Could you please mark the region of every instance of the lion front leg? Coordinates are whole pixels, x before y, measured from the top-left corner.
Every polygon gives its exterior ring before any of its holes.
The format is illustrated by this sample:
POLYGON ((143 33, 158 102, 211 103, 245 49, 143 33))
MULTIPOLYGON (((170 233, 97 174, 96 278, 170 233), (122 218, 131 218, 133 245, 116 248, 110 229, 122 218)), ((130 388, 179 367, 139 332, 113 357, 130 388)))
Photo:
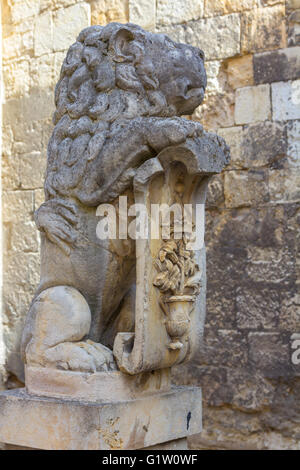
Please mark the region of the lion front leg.
POLYGON ((95 343, 86 338, 89 333, 91 324, 91 314, 90 309, 84 297, 75 288, 67 286, 57 286, 46 289, 35 298, 28 315, 22 339, 22 348, 26 365, 48 367, 76 371, 93 372, 98 371, 117 370, 111 350, 101 344, 95 343))

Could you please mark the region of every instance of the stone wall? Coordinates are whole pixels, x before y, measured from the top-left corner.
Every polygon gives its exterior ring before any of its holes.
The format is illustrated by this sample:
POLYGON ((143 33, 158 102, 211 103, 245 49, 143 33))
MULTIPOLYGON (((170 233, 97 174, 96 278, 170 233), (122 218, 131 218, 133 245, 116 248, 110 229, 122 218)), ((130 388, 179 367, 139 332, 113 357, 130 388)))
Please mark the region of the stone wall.
POLYGON ((205 128, 217 131, 231 145, 232 157, 230 166, 211 182, 208 200, 206 237, 208 261, 208 284, 207 317, 204 346, 192 364, 176 368, 175 378, 178 382, 202 385, 204 397, 204 432, 190 441, 193 448, 300 448, 300 367, 292 364, 291 334, 300 332, 300 297, 297 291, 297 243, 299 238, 300 90, 300 0, 97 0, 82 2, 71 0, 4 0, 2 13, 3 33, 3 61, 5 88, 2 171, 3 181, 4 261, 3 317, 6 351, 6 387, 19 385, 23 375, 18 348, 23 319, 39 278, 39 238, 33 222, 33 213, 43 200, 42 186, 47 142, 51 131, 51 114, 53 110, 53 90, 65 52, 80 30, 90 24, 103 24, 114 20, 135 22, 148 29, 166 32, 174 39, 197 45, 205 51, 208 85, 205 102, 192 118, 202 121, 205 128))

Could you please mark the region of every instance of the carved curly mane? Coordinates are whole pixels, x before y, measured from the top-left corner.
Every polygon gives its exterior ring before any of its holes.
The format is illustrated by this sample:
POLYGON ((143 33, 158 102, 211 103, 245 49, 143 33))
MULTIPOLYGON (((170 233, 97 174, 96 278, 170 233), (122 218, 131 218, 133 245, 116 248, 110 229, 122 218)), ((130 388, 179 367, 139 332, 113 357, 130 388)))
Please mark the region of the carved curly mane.
POLYGON ((69 189, 75 187, 84 174, 87 163, 93 160, 100 152, 106 139, 116 133, 121 121, 125 122, 136 116, 155 116, 168 117, 176 114, 172 106, 169 107, 162 91, 158 89, 159 85, 153 65, 149 59, 145 60, 143 48, 139 45, 149 41, 143 29, 133 24, 112 23, 104 27, 94 25, 82 31, 75 42, 69 49, 61 69, 60 77, 55 90, 55 100, 56 110, 53 117, 55 127, 48 146, 48 165, 45 186, 46 199, 54 197, 58 192, 68 194, 69 189), (130 61, 119 56, 114 44, 114 38, 121 30, 128 40, 133 32, 136 39, 135 59, 130 61), (64 174, 64 186, 60 177, 63 166, 68 173, 68 185, 64 174))

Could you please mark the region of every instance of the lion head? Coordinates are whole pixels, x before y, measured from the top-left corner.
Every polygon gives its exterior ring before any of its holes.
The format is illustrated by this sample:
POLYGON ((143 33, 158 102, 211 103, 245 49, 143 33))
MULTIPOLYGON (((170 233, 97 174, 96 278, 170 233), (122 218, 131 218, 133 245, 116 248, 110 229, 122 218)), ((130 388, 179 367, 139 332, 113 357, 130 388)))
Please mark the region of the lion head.
POLYGON ((60 79, 56 87, 55 98, 57 109, 54 116, 54 124, 67 112, 72 119, 86 115, 93 119, 101 118, 103 120, 112 121, 121 116, 127 118, 139 116, 176 116, 191 113, 203 100, 206 83, 206 76, 204 66, 204 55, 201 50, 191 46, 174 42, 164 34, 156 34, 144 31, 141 27, 131 24, 112 23, 104 27, 94 25, 82 31, 77 40, 70 48, 62 65, 60 79))
POLYGON ((84 29, 79 35, 76 42, 70 47, 61 68, 61 74, 55 90, 55 98, 56 110, 53 117, 55 127, 48 146, 48 161, 45 191, 47 199, 59 194, 70 194, 70 188, 76 188, 86 171, 87 165, 99 153, 106 138, 118 122, 124 121, 139 117, 169 117, 190 114, 203 100, 206 81, 203 51, 188 45, 176 43, 163 34, 157 34, 144 31, 141 27, 131 24, 110 23, 106 26, 94 26, 84 29))

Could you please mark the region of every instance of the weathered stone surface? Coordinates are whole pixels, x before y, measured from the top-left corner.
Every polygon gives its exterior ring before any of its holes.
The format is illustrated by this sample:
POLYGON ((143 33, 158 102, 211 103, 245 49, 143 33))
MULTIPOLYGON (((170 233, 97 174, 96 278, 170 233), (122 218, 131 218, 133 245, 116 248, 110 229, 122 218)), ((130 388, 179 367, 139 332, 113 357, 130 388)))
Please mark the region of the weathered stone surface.
POLYGON ((289 47, 291 48, 281 49, 270 52, 266 52, 254 55, 253 59, 254 75, 254 79, 256 84, 277 82, 281 81, 292 80, 300 78, 300 47, 289 47))
POLYGON ((55 81, 57 80, 57 76, 55 76, 55 62, 57 54, 43 54, 43 56, 38 58, 30 60, 30 88, 36 88, 34 89, 43 88, 49 88, 54 85, 55 81))
POLYGON ((156 22, 156 0, 129 0, 129 20, 131 23, 135 23, 139 25, 147 30, 154 30, 156 22))
POLYGON ((39 249, 39 234, 37 233, 35 225, 33 221, 17 222, 12 224, 11 231, 11 238, 10 242, 12 251, 21 252, 37 252, 39 249))
POLYGON ((218 134, 223 137, 230 148, 231 155, 230 168, 239 168, 244 166, 244 160, 241 146, 243 138, 243 126, 233 126, 235 127, 222 128, 218 129, 218 134))
POLYGON ((283 162, 286 157, 287 149, 287 140, 285 127, 282 123, 266 121, 261 123, 251 124, 244 127, 243 136, 240 149, 240 154, 242 162, 242 166, 248 168, 264 166, 270 166, 274 168, 282 166, 283 162))
POLYGON ((244 13, 242 17, 241 32, 241 49, 243 53, 264 51, 285 47, 286 42, 285 37, 285 27, 284 14, 285 10, 283 5, 276 5, 272 7, 260 8, 255 9, 250 12, 244 13))
POLYGON ((240 329, 251 329, 255 330, 266 329, 277 329, 280 307, 280 295, 278 290, 268 288, 262 289, 258 289, 256 285, 252 290, 249 285, 247 286, 237 288, 237 295, 236 299, 237 305, 237 327, 240 329))
POLYGON ((227 63, 228 84, 234 89, 254 85, 253 72, 253 55, 246 55, 238 58, 230 59, 227 63))
POLYGON ((19 62, 14 62, 8 65, 3 67, 5 98, 8 99, 13 98, 13 97, 26 94, 29 90, 30 79, 29 72, 29 61, 21 61, 19 62))
POLYGON ((91 3, 91 25, 104 25, 110 22, 116 21, 122 23, 126 23, 129 19, 129 11, 128 0, 93 0, 91 3))
POLYGON ((289 331, 292 333, 300 331, 300 297, 298 293, 295 293, 292 297, 290 291, 287 291, 285 297, 282 302, 281 310, 279 316, 279 326, 281 330, 289 331))
POLYGON ((270 201, 275 202, 300 201, 300 176, 296 169, 283 169, 281 170, 270 170, 269 175, 269 181, 270 201))
POLYGON ((296 10, 291 12, 288 17, 288 46, 292 47, 293 46, 299 46, 300 44, 300 9, 300 8, 296 10))
POLYGON ((184 42, 201 48, 204 52, 207 60, 222 59, 236 55, 240 52, 240 18, 238 14, 233 14, 220 17, 210 18, 188 23, 185 25, 180 25, 165 27, 161 27, 160 30, 166 33, 173 39, 180 42, 184 42))
POLYGON ((231 127, 235 125, 234 116, 234 93, 226 93, 221 92, 216 94, 209 95, 205 98, 201 107, 197 108, 192 117, 193 119, 198 120, 206 127, 211 130, 216 131, 222 126, 227 127, 231 127))
POLYGON ((201 408, 199 404, 201 400, 201 389, 193 387, 176 387, 171 391, 159 396, 146 397, 142 399, 122 402, 91 403, 84 401, 74 401, 50 398, 43 398, 28 394, 23 390, 2 392, 0 398, 1 402, 0 423, 0 440, 5 442, 42 449, 63 450, 104 450, 139 449, 172 440, 182 438, 201 431, 201 408))
POLYGON ((83 28, 90 26, 90 5, 86 3, 80 3, 65 9, 61 9, 54 13, 53 18, 53 50, 58 51, 67 49, 75 40, 77 36, 83 28))
POLYGON ((266 377, 277 378, 291 374, 291 358, 290 356, 288 339, 282 333, 256 332, 251 332, 248 339, 249 343, 249 358, 254 369, 262 371, 266 377))
POLYGON ((259 170, 250 170, 249 172, 233 170, 225 173, 224 185, 225 201, 226 207, 230 208, 244 206, 258 205, 266 203, 269 199, 268 178, 268 173, 263 169, 259 170))
POLYGON ((34 52, 36 56, 40 56, 40 55, 49 53, 53 51, 53 21, 51 12, 45 12, 45 13, 37 17, 35 21, 34 38, 34 52))
POLYGON ((250 10, 256 6, 256 0, 211 0, 205 2, 205 6, 204 15, 207 16, 213 16, 226 15, 226 14, 250 10))
POLYGON ((222 175, 214 175, 210 181, 208 187, 207 194, 206 207, 210 208, 213 207, 221 206, 224 200, 223 177, 222 175))
POLYGON ((230 168, 250 168, 270 166, 274 168, 282 167, 286 161, 287 147, 287 134, 285 125, 283 123, 266 121, 265 122, 250 124, 243 127, 237 126, 230 128, 219 129, 218 132, 225 140, 230 147, 231 151, 231 157, 230 168))
POLYGON ((267 120, 271 118, 270 86, 266 84, 267 85, 259 85, 255 87, 247 87, 236 90, 235 119, 236 124, 245 124, 253 122, 263 121, 267 120))
POLYGON ((272 90, 272 101, 273 119, 278 121, 294 119, 300 119, 300 80, 294 80, 296 81, 283 82, 279 82, 271 84, 272 90))
POLYGON ((21 158, 22 160, 22 164, 20 170, 21 173, 20 176, 21 187, 24 189, 34 189, 39 187, 43 187, 43 182, 45 174, 46 168, 46 160, 45 155, 43 155, 39 152, 33 152, 29 154, 23 154, 21 158))
POLYGON ((289 166, 296 167, 300 167, 300 121, 290 121, 287 126, 287 132, 288 150, 287 148, 288 162, 289 166))
POLYGON ((112 402, 132 400, 164 393, 170 391, 171 387, 170 375, 170 369, 164 369, 133 375, 124 374, 119 371, 115 371, 95 372, 91 374, 86 373, 57 370, 52 368, 34 367, 25 367, 25 379, 27 392, 34 395, 53 397, 74 400, 74 401, 81 400, 97 403, 102 402, 112 402))
POLYGON ((33 211, 33 195, 32 191, 21 192, 19 191, 8 191, 3 193, 3 197, 2 201, 3 207, 3 221, 7 222, 19 220, 28 220, 28 218, 31 218, 33 211))
POLYGON ((196 20, 200 19, 203 15, 204 4, 204 0, 158 0, 156 8, 156 24, 161 25, 178 24, 192 20, 196 20))
POLYGON ((246 365, 247 361, 247 355, 246 338, 240 332, 233 330, 225 330, 211 331, 207 330, 205 335, 203 347, 201 349, 201 353, 198 354, 195 360, 198 364, 203 364, 207 361, 211 365, 216 366, 221 366, 233 368, 236 367, 242 367, 246 365))
MULTIPOLYGON (((19 99, 11 99, 6 102, 3 107, 3 117, 4 125, 11 125, 16 133, 20 124, 23 128, 34 121, 38 121, 49 118, 54 109, 53 98, 51 91, 47 89, 45 90, 33 90, 30 94, 19 99)), ((34 150, 29 148, 27 152, 34 150)))

